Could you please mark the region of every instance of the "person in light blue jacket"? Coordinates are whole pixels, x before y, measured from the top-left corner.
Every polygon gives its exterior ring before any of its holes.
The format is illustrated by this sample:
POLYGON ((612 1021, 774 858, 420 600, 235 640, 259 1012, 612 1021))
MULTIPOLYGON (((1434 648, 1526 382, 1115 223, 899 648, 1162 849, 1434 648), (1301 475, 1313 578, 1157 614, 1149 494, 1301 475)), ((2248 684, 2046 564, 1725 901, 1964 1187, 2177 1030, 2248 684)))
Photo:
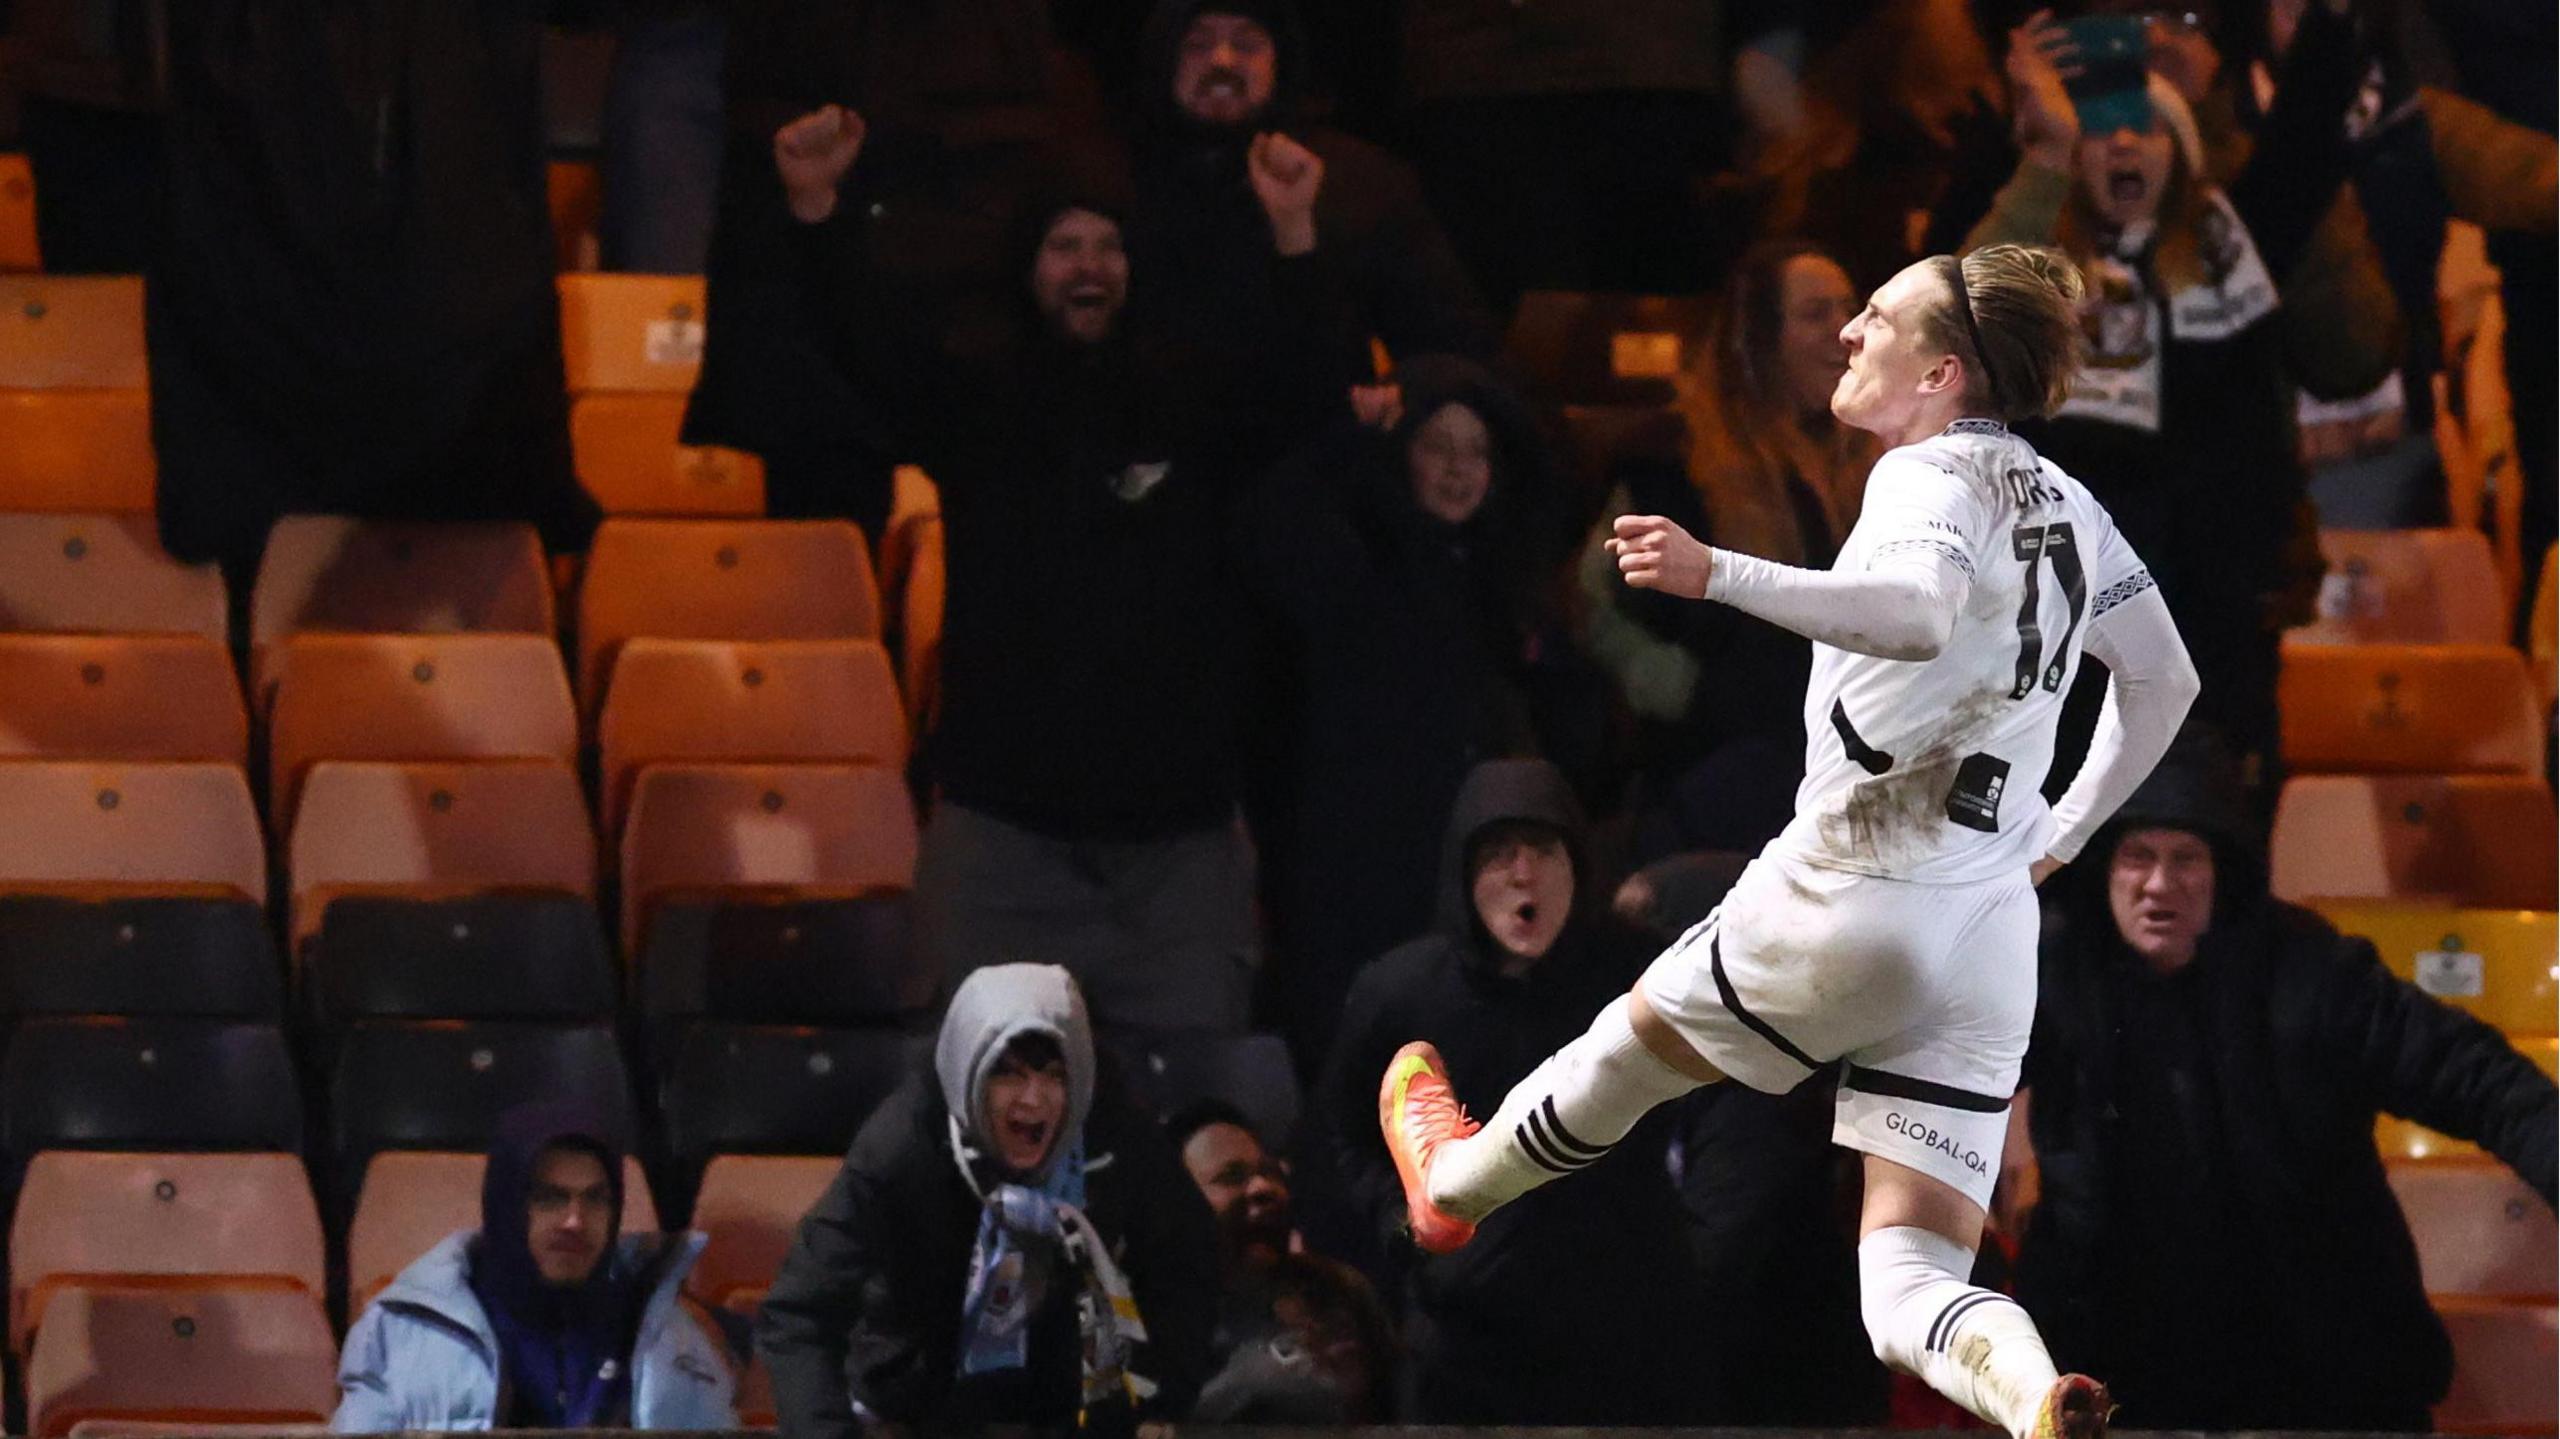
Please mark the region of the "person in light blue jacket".
POLYGON ((682 1306, 679 1287, 705 1244, 704 1236, 620 1236, 623 1159, 605 1124, 569 1105, 519 1105, 501 1118, 484 1180, 481 1228, 451 1235, 404 1270, 351 1327, 340 1361, 341 1401, 330 1428, 355 1433, 513 1428, 608 1428, 718 1430, 736 1428, 734 1368, 715 1337, 682 1306))

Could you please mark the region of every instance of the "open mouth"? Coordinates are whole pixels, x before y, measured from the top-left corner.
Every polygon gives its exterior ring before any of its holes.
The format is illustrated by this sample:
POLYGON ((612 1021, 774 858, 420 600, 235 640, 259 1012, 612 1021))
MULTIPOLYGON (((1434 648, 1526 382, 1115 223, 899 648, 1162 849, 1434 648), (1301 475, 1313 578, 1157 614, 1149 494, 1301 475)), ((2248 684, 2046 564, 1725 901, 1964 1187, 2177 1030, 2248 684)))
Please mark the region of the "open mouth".
POLYGON ((1515 906, 1514 913, 1518 922, 1524 925, 1534 925, 1541 909, 1535 900, 1523 900, 1515 906))
POLYGON ((2108 171, 2106 178, 2106 190, 2111 201, 2120 204, 2135 204, 2143 200, 2148 188, 2147 181, 2137 169, 2119 168, 2108 171))
POLYGON ((1109 288, 1099 283, 1077 284, 1069 288, 1065 297, 1067 305, 1072 308, 1087 310, 1099 310, 1107 308, 1111 302, 1111 294, 1109 288))
POLYGON ((1014 1145, 1025 1151, 1036 1151, 1045 1147, 1050 1129, 1048 1122, 1035 1120, 1007 1120, 1003 1122, 1003 1134, 1014 1145))

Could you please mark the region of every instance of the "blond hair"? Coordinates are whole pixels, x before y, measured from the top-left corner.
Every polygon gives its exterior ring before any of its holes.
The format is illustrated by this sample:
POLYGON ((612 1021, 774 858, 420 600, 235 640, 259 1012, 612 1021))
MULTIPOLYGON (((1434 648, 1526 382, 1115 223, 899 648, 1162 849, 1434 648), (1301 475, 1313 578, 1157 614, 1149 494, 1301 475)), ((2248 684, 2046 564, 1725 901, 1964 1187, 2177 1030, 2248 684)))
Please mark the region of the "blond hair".
POLYGON ((2078 267, 2063 251, 2048 247, 1998 244, 1981 247, 1960 258, 1942 256, 1939 267, 1947 282, 1947 295, 1927 319, 1930 343, 1960 357, 1967 371, 1966 409, 2010 423, 2049 415, 2064 402, 2080 363, 2084 339, 2078 316, 2086 285, 2078 267))

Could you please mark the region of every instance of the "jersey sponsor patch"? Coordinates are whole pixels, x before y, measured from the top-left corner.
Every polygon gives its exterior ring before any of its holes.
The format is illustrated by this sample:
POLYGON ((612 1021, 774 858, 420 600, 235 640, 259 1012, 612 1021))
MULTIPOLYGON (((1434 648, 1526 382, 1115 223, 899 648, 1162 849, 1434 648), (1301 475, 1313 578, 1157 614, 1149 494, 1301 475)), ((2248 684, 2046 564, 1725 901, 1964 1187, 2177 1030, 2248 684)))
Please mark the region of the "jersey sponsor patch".
POLYGON ((2011 768, 2009 762, 1987 753, 1978 752, 1968 756, 1960 765, 1946 803, 1946 813, 1950 822, 1985 833, 1998 833, 1998 811, 2011 768))

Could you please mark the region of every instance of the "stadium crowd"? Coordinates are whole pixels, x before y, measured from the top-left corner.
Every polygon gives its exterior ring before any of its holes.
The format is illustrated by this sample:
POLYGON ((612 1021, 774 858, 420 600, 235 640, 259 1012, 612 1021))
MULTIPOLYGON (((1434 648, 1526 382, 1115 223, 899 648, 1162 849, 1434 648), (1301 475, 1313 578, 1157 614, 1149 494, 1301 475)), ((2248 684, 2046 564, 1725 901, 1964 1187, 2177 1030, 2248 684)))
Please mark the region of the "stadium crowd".
MULTIPOLYGON (((2101 1375, 2139 1428, 2425 1430, 2455 1366, 2373 1134, 2384 1113, 2475 1143, 2551 1203, 2560 1130, 2553 1081, 2498 1031, 2387 971, 2375 948, 2271 888, 2270 830, 2284 786, 2281 637, 2320 612, 2320 531, 2448 523, 2438 411, 2463 392, 2436 286, 2450 220, 2482 230, 2502 294, 2526 596, 2554 536, 2555 28, 2551 10, 2496 0, 2217 0, 2192 13, 2009 0, 1156 0, 483 0, 0 0, 48 270, 145 275, 160 542, 250 595, 273 523, 287 514, 532 523, 567 593, 600 517, 573 468, 544 165, 545 29, 611 34, 601 147, 607 268, 708 276, 707 335, 684 438, 761 457, 768 514, 889 529, 900 465, 936 486, 949 585, 931 721, 915 739, 914 945, 939 989, 914 1057, 806 1218, 752 1322, 681 1302, 699 1238, 622 1233, 631 1133, 556 1094, 510 1109, 489 1147, 479 1225, 418 1258, 354 1318, 335 1428, 733 1427, 754 1359, 785 1433, 822 1437, 982 1423, 1941 1424, 1954 1413, 1872 1355, 1857 1309, 1853 1164, 1829 1146, 1829 1079, 1777 1096, 1722 1084, 1662 1110, 1588 1173, 1505 1210, 1460 1254, 1419 1255, 1375 1120, 1376 1078, 1400 1042, 1430 1036, 1478 1114, 1696 922, 1787 819, 1803 766, 1808 642, 1736 611, 1628 589, 1601 546, 1615 515, 1665 514, 1719 547, 1827 567, 1856 519, 1875 443, 1829 413, 1864 295, 1921 256, 2007 240, 2060 247, 2090 278, 2089 360, 2062 412, 2021 431, 2103 500, 2159 581, 2206 682, 2188 735, 2087 856, 2046 885, 2041 1010, 1978 1281, 2016 1293, 2064 1366, 2101 1375), (1279 1034, 1284 1102, 1152 1104, 1131 1061, 1157 1036, 1279 1034), (1678 359, 1651 368, 1524 342, 1558 292, 1677 296, 1678 359)), ((2094 725, 2098 683, 2084 675, 2053 792, 2094 725)))

